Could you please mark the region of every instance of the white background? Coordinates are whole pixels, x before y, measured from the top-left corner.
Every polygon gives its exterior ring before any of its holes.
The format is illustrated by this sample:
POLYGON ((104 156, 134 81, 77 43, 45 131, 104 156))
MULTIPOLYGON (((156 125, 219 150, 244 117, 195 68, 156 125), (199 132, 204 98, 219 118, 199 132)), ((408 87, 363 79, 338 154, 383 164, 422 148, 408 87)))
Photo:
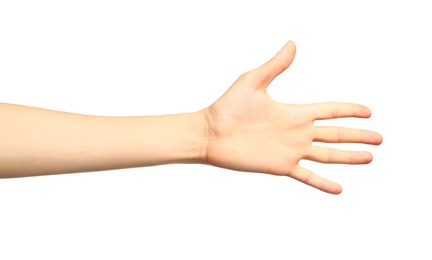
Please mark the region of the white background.
POLYGON ((274 81, 268 92, 276 100, 288 103, 305 103, 327 101, 341 101, 365 104, 373 110, 371 119, 350 119, 327 121, 319 124, 364 128, 379 131, 384 137, 384 143, 377 147, 362 145, 335 145, 343 149, 368 150, 374 154, 374 161, 367 166, 331 165, 303 162, 310 170, 343 184, 344 192, 338 196, 323 193, 290 178, 234 171, 199 165, 172 165, 101 172, 0 180, 0 259, 312 259, 432 259, 430 137, 432 50, 431 24, 432 14, 427 1, 338 1, 84 1, 0 1, 0 102, 13 103, 79 113, 101 115, 152 115, 195 111, 208 106, 224 93, 240 74, 261 64, 271 57, 291 38, 297 45, 297 56, 291 68, 274 81))

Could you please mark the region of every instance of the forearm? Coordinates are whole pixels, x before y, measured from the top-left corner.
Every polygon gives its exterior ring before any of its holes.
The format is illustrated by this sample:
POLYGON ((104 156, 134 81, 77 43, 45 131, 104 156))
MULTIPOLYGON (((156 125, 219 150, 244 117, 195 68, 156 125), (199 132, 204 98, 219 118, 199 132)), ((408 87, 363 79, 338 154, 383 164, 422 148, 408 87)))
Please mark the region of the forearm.
POLYGON ((194 163, 201 162, 205 148, 205 120, 201 112, 161 116, 125 117, 105 117, 74 114, 35 108, 0 103, 0 177, 16 177, 88 171, 94 171, 145 166, 173 163, 194 163))

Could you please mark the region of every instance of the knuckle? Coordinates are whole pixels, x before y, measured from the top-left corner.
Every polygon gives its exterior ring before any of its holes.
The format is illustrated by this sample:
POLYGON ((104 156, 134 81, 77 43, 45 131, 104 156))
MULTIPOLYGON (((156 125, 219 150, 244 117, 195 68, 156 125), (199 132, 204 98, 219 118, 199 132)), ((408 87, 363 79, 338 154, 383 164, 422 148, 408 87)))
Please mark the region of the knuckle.
POLYGON ((338 142, 344 142, 345 140, 343 129, 341 127, 337 127, 338 142))
POLYGON ((285 62, 277 58, 274 58, 272 59, 276 67, 281 71, 283 71, 287 69, 288 68, 288 64, 285 62))
POLYGON ((333 102, 331 102, 330 105, 330 107, 332 115, 333 118, 337 118, 339 114, 338 108, 337 107, 335 103, 333 102))
POLYGON ((239 80, 242 82, 247 83, 251 83, 253 81, 253 77, 254 71, 252 70, 247 72, 246 72, 240 75, 239 80))

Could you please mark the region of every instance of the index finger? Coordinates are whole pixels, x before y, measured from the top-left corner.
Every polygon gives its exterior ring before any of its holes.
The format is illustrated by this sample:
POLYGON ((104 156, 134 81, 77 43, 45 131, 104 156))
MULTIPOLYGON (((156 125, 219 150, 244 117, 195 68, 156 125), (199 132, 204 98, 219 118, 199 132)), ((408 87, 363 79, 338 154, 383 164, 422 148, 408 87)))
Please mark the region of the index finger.
POLYGON ((369 108, 365 106, 358 104, 338 102, 327 102, 325 103, 316 103, 308 105, 309 109, 312 113, 315 120, 341 118, 347 117, 368 118, 371 116, 371 112, 369 108))

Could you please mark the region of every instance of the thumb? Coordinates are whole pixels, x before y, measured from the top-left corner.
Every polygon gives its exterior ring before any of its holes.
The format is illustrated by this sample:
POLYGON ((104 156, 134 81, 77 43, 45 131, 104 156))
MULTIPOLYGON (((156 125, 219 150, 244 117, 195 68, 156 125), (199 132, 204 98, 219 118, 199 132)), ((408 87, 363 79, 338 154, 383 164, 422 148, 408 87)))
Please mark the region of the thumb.
POLYGON ((276 55, 271 59, 261 66, 254 70, 254 81, 263 88, 267 88, 270 83, 280 74, 288 68, 291 64, 295 56, 296 51, 296 47, 293 41, 288 41, 276 55))

